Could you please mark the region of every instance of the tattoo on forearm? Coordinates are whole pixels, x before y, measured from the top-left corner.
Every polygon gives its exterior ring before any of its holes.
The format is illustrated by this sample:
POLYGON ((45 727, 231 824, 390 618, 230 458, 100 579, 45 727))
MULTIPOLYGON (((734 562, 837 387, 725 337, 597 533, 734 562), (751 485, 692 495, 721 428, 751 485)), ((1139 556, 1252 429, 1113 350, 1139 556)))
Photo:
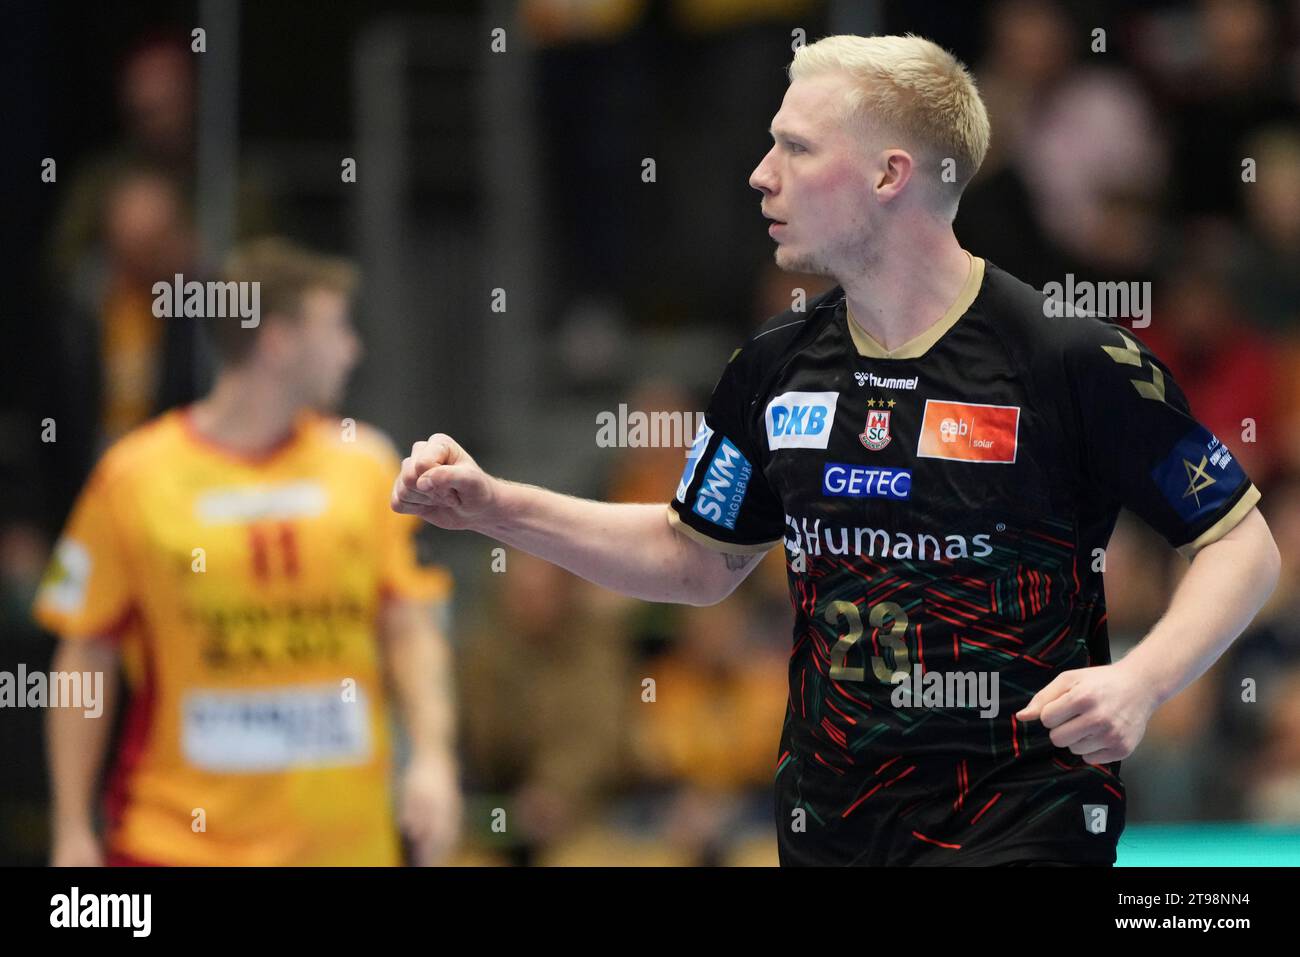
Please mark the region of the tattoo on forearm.
POLYGON ((741 555, 728 553, 724 553, 723 557, 726 563, 728 570, 735 571, 743 569, 752 560, 754 556, 750 555, 741 555))

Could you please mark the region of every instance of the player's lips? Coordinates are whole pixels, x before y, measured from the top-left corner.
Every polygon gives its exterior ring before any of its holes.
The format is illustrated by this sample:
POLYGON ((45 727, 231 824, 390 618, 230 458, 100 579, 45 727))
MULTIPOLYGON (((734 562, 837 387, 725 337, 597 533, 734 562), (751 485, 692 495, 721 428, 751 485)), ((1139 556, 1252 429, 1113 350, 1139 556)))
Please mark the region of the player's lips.
POLYGON ((776 219, 768 214, 764 213, 764 217, 772 221, 768 228, 769 235, 774 235, 774 231, 788 224, 784 222, 776 219))

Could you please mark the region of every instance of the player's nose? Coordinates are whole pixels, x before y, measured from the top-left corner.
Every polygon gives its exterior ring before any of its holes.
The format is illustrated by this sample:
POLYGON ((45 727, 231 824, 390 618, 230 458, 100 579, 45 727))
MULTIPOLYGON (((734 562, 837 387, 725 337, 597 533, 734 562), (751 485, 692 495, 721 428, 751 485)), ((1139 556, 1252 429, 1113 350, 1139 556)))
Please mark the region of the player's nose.
POLYGON ((750 186, 764 194, 768 195, 775 192, 777 187, 776 177, 770 163, 771 153, 770 151, 759 163, 752 172, 748 181, 750 186))

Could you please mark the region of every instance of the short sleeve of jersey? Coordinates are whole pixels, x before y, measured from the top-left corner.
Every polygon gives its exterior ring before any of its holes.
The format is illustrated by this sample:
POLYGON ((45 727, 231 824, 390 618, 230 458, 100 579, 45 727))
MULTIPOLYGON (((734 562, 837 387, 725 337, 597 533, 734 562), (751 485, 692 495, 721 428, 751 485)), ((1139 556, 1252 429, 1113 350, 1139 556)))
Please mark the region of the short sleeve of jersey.
POLYGON ((452 579, 449 570, 440 565, 422 563, 416 536, 424 524, 416 517, 392 512, 385 501, 385 518, 384 549, 381 588, 385 596, 415 601, 445 601, 450 599, 452 592, 452 579))
POLYGON ((1193 417, 1188 402, 1169 371, 1135 335, 1117 325, 1088 317, 1057 320, 1073 324, 1064 352, 1065 375, 1075 404, 1085 479, 1095 490, 1133 511, 1187 557, 1226 534, 1257 502, 1261 496, 1227 445, 1193 417))
POLYGON ((670 520, 679 531, 710 548, 744 554, 765 552, 784 537, 784 508, 767 481, 760 464, 763 436, 754 434, 750 405, 751 374, 749 348, 737 350, 714 388, 703 422, 688 453, 674 499, 670 503, 670 520))
POLYGON ((400 459, 385 437, 378 456, 382 464, 379 470, 377 501, 383 504, 379 510, 381 527, 381 551, 380 588, 385 597, 417 601, 446 601, 451 598, 453 587, 452 575, 445 566, 427 561, 420 547, 417 537, 425 525, 418 517, 395 513, 388 506, 388 486, 400 468, 400 459))
POLYGON ((124 542, 112 500, 113 490, 102 463, 92 475, 75 504, 67 524, 55 547, 35 599, 34 615, 42 625, 64 638, 114 638, 127 617, 133 602, 128 576, 124 542))

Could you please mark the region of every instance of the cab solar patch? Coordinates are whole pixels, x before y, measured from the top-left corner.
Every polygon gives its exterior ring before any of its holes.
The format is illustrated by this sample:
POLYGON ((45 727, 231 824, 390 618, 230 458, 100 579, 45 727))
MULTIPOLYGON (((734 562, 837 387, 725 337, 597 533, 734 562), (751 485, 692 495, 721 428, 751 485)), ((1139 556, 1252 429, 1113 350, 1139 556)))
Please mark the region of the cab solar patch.
POLYGON ((927 399, 916 454, 921 457, 984 463, 1015 463, 1017 451, 1020 407, 944 401, 927 399))

